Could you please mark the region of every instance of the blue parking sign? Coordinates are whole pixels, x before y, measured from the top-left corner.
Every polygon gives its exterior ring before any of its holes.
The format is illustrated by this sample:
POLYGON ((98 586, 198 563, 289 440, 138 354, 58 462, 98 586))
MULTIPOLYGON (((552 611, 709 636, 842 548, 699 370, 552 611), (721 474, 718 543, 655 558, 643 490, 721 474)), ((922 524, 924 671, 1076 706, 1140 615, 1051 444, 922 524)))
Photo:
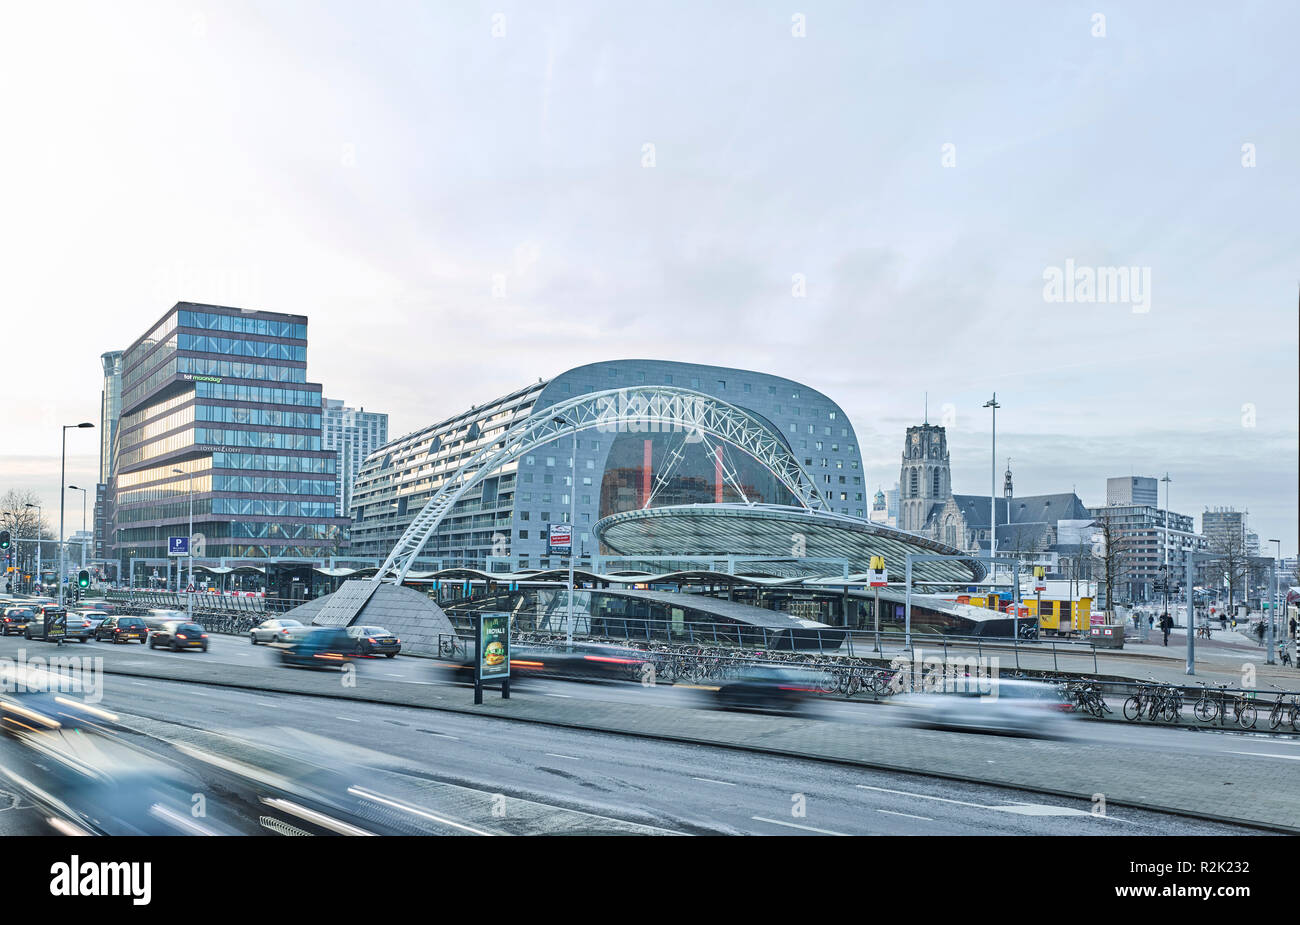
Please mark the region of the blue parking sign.
POLYGON ((189 554, 189 536, 170 536, 168 539, 168 554, 173 556, 189 554))

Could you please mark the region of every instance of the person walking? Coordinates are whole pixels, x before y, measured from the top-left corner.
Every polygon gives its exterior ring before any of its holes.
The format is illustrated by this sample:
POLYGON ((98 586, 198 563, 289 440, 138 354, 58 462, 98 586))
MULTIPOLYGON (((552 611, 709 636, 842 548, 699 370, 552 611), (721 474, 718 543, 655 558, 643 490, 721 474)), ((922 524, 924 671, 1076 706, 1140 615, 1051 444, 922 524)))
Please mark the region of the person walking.
POLYGON ((1167 612, 1160 617, 1160 625, 1163 635, 1163 643, 1167 648, 1170 632, 1174 624, 1173 620, 1167 612))

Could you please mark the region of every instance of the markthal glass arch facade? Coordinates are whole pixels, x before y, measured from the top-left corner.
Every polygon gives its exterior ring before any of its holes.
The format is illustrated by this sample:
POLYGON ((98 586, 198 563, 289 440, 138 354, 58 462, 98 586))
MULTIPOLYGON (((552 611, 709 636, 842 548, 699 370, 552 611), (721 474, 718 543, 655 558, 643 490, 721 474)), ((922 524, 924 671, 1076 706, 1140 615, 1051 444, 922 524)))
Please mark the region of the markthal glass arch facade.
MULTIPOLYGON (((462 496, 426 546, 419 561, 431 565, 465 564, 502 570, 557 567, 563 559, 547 553, 548 525, 568 522, 571 503, 576 508, 574 532, 581 558, 599 554, 592 526, 602 518, 628 511, 682 504, 731 503, 792 504, 794 499, 772 474, 743 451, 678 430, 630 427, 616 432, 592 430, 561 438, 502 467, 462 496)), ((821 392, 790 379, 746 370, 663 361, 630 359, 597 363, 572 369, 396 439, 369 456, 358 473, 352 507, 351 556, 383 559, 414 517, 450 475, 478 451, 497 442, 509 427, 553 405, 591 393, 628 387, 668 386, 700 392, 753 413, 781 438, 836 513, 861 518, 867 512, 865 477, 856 434, 843 409, 821 392)))

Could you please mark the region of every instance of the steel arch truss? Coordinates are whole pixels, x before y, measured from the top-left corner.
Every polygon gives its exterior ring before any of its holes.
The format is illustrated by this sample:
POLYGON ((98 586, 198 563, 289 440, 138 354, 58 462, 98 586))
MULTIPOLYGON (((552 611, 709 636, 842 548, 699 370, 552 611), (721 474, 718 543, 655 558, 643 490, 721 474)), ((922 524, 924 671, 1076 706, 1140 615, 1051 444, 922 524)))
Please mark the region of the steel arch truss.
POLYGON ((560 438, 586 429, 613 433, 685 433, 687 441, 708 443, 709 436, 741 450, 773 474, 806 510, 830 510, 829 504, 778 432, 755 414, 700 392, 668 386, 646 386, 595 392, 538 409, 534 414, 511 427, 492 444, 477 452, 443 483, 405 530, 372 581, 403 582, 410 567, 457 501, 482 479, 520 457, 560 438))

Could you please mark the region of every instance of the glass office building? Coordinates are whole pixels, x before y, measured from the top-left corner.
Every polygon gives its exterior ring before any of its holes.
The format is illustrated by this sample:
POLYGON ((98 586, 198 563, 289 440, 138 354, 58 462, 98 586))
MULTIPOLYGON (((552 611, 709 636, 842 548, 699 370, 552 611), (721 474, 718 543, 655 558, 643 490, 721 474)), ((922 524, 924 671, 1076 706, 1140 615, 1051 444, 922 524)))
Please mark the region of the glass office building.
POLYGON ((122 362, 121 407, 112 468, 112 549, 125 570, 129 558, 165 558, 168 537, 187 534, 192 490, 195 544, 203 558, 322 558, 337 554, 346 543, 346 521, 336 511, 336 453, 321 445, 321 384, 306 381, 307 319, 303 316, 179 302, 147 333, 126 349, 122 362))

